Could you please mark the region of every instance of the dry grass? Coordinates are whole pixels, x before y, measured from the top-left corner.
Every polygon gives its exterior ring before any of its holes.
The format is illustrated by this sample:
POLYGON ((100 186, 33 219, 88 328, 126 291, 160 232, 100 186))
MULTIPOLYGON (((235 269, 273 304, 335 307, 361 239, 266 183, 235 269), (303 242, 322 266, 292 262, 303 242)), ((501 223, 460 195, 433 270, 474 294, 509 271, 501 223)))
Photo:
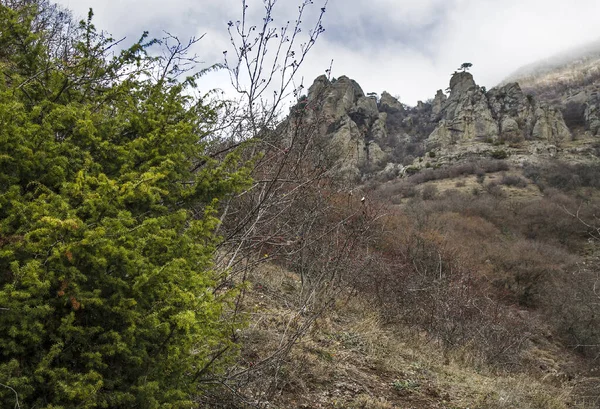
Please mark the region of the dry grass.
MULTIPOLYGON (((250 403, 272 408, 345 408, 386 409, 390 408, 489 409, 537 409, 592 408, 584 405, 572 406, 572 385, 566 380, 558 380, 539 374, 511 374, 494 372, 476 360, 467 346, 458 350, 444 352, 437 342, 422 332, 407 328, 387 327, 382 323, 372 301, 359 297, 341 296, 332 308, 316 321, 312 327, 294 344, 288 354, 275 365, 254 372, 255 379, 238 390, 246 397, 247 406, 238 403, 236 407, 252 407, 250 403)), ((252 323, 242 338, 245 346, 242 354, 241 367, 251 368, 279 347, 294 321, 300 321, 294 302, 300 289, 299 279, 294 274, 271 265, 262 269, 251 277, 252 287, 246 300, 252 315, 252 323)))
MULTIPOLYGON (((249 288, 242 305, 250 320, 250 327, 239 335, 243 348, 236 372, 241 373, 229 386, 241 395, 231 399, 235 404, 209 407, 236 408, 432 408, 449 409, 568 408, 596 408, 599 382, 582 374, 586 363, 560 342, 568 343, 568 331, 561 323, 579 323, 578 332, 594 340, 595 332, 586 330, 588 321, 581 318, 582 308, 562 308, 572 299, 588 294, 574 285, 572 275, 581 259, 582 244, 587 237, 579 222, 565 212, 585 198, 584 216, 590 218, 600 192, 587 187, 566 192, 548 188, 542 192, 531 180, 525 185, 520 171, 505 171, 429 181, 415 186, 399 186, 399 191, 413 195, 407 206, 385 208, 385 215, 369 226, 368 247, 355 250, 353 256, 344 277, 357 292, 339 291, 329 304, 311 294, 296 274, 275 264, 265 264, 248 276, 249 288), (325 305, 325 312, 315 315, 325 305)), ((396 191, 393 185, 387 185, 387 193, 396 191)), ((333 285, 326 292, 334 294, 333 285)))

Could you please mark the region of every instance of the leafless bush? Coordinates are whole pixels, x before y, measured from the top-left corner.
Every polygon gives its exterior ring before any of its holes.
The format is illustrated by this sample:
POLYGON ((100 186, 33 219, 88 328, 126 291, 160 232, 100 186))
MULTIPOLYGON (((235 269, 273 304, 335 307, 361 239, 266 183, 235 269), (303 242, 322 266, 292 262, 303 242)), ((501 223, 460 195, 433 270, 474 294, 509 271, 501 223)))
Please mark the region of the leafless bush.
POLYGON ((500 184, 503 185, 514 187, 524 188, 528 185, 527 181, 519 176, 513 175, 504 175, 500 181, 500 184))
POLYGON ((438 169, 426 169, 409 177, 408 180, 415 184, 425 183, 430 181, 437 180, 457 178, 461 176, 477 174, 478 175, 485 175, 485 173, 493 173, 501 171, 505 171, 509 169, 509 165, 505 161, 497 160, 480 160, 478 161, 468 162, 450 166, 443 167, 438 169))
POLYGON ((538 185, 542 189, 550 187, 566 191, 573 190, 582 187, 589 187, 600 188, 600 165, 594 164, 572 164, 556 162, 551 164, 541 165, 534 165, 530 164, 524 167, 524 175, 538 185))
MULTIPOLYGON (((558 323, 561 337, 566 340, 568 346, 585 356, 593 359, 592 362, 596 362, 600 355, 600 263, 597 257, 589 257, 586 262, 578 263, 571 274, 563 275, 553 283, 553 298, 548 298, 544 300, 549 315, 553 321, 558 323)), ((580 205, 576 210, 564 203, 563 209, 566 214, 574 220, 578 222, 588 235, 590 242, 597 243, 600 239, 600 224, 596 215, 598 208, 590 204, 580 205)), ((592 396, 600 396, 600 391, 596 388, 592 396)))
POLYGON ((495 300, 489 289, 490 283, 477 272, 478 252, 465 252, 463 243, 458 246, 459 239, 467 237, 488 237, 496 228, 489 223, 482 226, 481 221, 469 218, 463 219, 455 215, 448 218, 422 211, 420 206, 414 206, 407 215, 399 211, 386 218, 383 229, 373 247, 374 269, 365 269, 355 283, 361 290, 371 292, 387 323, 399 322, 426 330, 448 350, 467 346, 485 362, 506 367, 515 363, 526 335, 519 320, 512 316, 504 304, 495 300), (461 232, 464 236, 445 237, 446 231, 461 232))
POLYGON ((346 272, 360 267, 368 258, 356 259, 357 249, 367 235, 371 208, 336 179, 330 154, 320 133, 324 123, 319 114, 323 98, 317 94, 311 101, 301 97, 302 85, 295 86, 293 80, 300 66, 324 29, 321 24, 327 2, 323 1, 312 28, 304 30, 303 16, 314 3, 309 0, 301 0, 297 19, 281 27, 274 27, 273 11, 277 2, 273 0, 263 2, 265 15, 260 24, 249 22, 248 1, 242 0, 242 19, 228 24, 233 50, 225 59, 233 85, 240 95, 240 100, 223 105, 231 108, 227 123, 222 126, 222 136, 214 150, 214 158, 236 148, 243 159, 252 163, 252 186, 221 204, 219 233, 223 238, 217 256, 217 264, 223 271, 223 286, 240 285, 241 291, 234 307, 234 313, 243 316, 248 295, 243 283, 267 263, 279 265, 296 272, 301 278, 300 287, 287 298, 290 317, 271 350, 267 349, 249 365, 242 360, 219 379, 209 381, 221 383, 233 400, 244 402, 246 392, 251 389, 259 397, 255 404, 267 401, 283 388, 282 368, 292 347, 343 292, 346 272), (289 98, 296 98, 298 102, 285 120, 281 119, 281 107, 289 98))
POLYGON ((438 190, 436 186, 434 185, 427 185, 422 189, 421 194, 423 200, 433 200, 438 194, 438 190))
POLYGON ((584 275, 572 276, 577 260, 576 251, 580 251, 588 234, 595 234, 595 230, 577 221, 577 214, 593 219, 593 211, 583 208, 570 214, 564 210, 578 203, 577 199, 549 189, 545 197, 518 203, 501 195, 485 194, 473 197, 457 191, 444 192, 432 200, 411 199, 408 204, 385 219, 386 223, 373 247, 374 270, 365 269, 356 283, 363 291, 371 292, 389 322, 400 322, 426 330, 450 350, 467 345, 485 361, 506 367, 515 363, 527 334, 527 322, 516 313, 516 308, 538 309, 562 336, 579 350, 595 351, 598 345, 597 332, 590 326, 595 325, 594 289, 597 277, 588 276, 584 284, 574 283, 584 275), (582 304, 572 300, 587 300, 582 304))
POLYGON ((375 197, 379 200, 385 201, 390 198, 400 198, 398 199, 406 198, 415 197, 418 193, 416 186, 408 180, 405 179, 381 185, 374 191, 375 197))
POLYGON ((496 285, 508 292, 504 293, 511 301, 527 307, 539 307, 545 303, 544 299, 550 293, 549 286, 575 264, 575 257, 564 249, 558 246, 527 239, 520 239, 502 246, 498 246, 490 252, 489 257, 495 269, 496 277, 496 285))

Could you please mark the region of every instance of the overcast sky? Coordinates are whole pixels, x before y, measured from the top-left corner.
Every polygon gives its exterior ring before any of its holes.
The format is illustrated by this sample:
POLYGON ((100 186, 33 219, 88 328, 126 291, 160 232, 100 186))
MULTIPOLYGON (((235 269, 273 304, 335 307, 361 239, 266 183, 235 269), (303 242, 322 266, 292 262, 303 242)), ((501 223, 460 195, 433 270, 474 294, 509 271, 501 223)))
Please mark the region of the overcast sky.
MULTIPOLYGON (((473 62, 472 72, 477 83, 491 88, 519 67, 600 38, 600 0, 337 0, 329 0, 323 23, 326 30, 315 45, 301 71, 305 85, 310 85, 315 77, 324 73, 333 59, 333 76, 346 75, 356 80, 366 93, 386 90, 411 105, 434 96, 436 90, 447 88, 450 74, 464 62, 473 62)), ((81 18, 90 7, 94 9, 96 26, 118 37, 126 36, 133 42, 145 29, 158 38, 166 30, 182 38, 206 34, 196 52, 206 64, 222 62, 224 50, 229 48, 226 22, 241 19, 241 0, 58 0, 81 18)), ((300 0, 278 0, 274 24, 295 20, 300 0)), ((248 0, 248 14, 258 25, 263 15, 263 0, 248 0)), ((227 87, 227 77, 222 73, 206 77, 205 86, 227 87)), ((306 29, 323 5, 323 0, 314 0, 310 13, 303 19, 306 29)))

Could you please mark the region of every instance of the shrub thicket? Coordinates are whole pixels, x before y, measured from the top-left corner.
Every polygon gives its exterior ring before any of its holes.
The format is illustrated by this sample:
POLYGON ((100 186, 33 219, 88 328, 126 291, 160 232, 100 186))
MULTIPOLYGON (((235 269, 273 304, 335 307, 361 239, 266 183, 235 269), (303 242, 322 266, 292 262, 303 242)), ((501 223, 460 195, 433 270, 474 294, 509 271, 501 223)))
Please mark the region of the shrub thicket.
POLYGON ((548 164, 540 165, 528 164, 524 169, 524 175, 528 178, 532 180, 542 189, 549 187, 558 189, 568 191, 582 187, 589 187, 600 188, 600 165, 596 164, 573 164, 558 162, 548 164))

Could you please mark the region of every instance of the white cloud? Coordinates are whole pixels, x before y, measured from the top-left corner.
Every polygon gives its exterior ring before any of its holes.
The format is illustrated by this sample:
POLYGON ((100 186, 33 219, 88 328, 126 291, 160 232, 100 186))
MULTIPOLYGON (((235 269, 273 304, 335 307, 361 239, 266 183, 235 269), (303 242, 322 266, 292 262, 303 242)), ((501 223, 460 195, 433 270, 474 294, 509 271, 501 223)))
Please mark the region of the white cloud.
MULTIPOLYGON (((447 87, 450 74, 464 61, 472 62, 475 81, 490 88, 520 66, 599 38, 600 34, 597 18, 600 13, 600 1, 596 0, 452 0, 371 0, 367 2, 355 0, 330 0, 324 23, 326 31, 313 51, 302 71, 307 86, 329 67, 330 60, 334 59, 334 76, 347 75, 359 82, 365 91, 387 91, 401 96, 403 101, 411 104, 432 97, 437 89, 447 87)), ((94 8, 97 26, 119 36, 128 35, 133 39, 145 29, 160 37, 161 28, 182 36, 207 34, 199 49, 202 59, 209 63, 220 62, 223 48, 228 45, 226 21, 240 19, 241 0, 172 0, 167 3, 161 0, 59 0, 82 17, 90 6, 94 8)), ((295 19, 298 2, 293 0, 279 0, 276 24, 295 19)), ((260 22, 263 2, 259 0, 248 0, 250 16, 260 22)), ((305 22, 315 15, 320 7, 319 0, 315 3, 305 22)), ((214 81, 220 86, 225 86, 222 74, 214 81)))

